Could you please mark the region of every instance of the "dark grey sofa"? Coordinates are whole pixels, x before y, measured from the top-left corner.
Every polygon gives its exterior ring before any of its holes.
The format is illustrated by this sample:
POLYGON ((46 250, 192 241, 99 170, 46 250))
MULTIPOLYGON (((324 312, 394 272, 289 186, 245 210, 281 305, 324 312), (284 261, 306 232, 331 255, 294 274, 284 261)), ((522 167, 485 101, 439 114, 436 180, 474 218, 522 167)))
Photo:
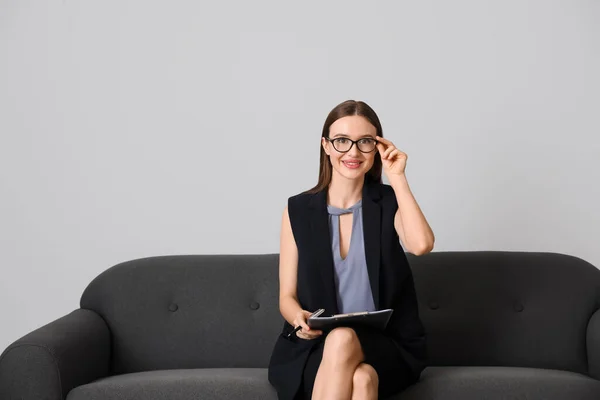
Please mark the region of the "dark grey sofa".
MULTIPOLYGON (((268 382, 266 369, 274 342, 284 321, 278 312, 278 254, 263 255, 219 255, 163 256, 129 261, 108 269, 91 282, 82 295, 79 309, 18 339, 3 352, 0 359, 0 399, 104 400, 145 399, 277 399, 268 382)), ((435 252, 419 257, 409 255, 420 305, 421 317, 427 330, 431 365, 423 372, 420 381, 395 399, 600 399, 600 270, 576 257, 552 253, 482 251, 478 252, 435 252)))

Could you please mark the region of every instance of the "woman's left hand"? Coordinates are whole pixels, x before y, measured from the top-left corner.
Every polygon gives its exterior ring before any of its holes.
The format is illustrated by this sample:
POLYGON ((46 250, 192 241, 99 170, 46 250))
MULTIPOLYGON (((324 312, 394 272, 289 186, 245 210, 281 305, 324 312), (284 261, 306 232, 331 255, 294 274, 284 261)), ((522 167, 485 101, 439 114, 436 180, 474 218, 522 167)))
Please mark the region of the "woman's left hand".
POLYGON ((396 175, 404 175, 407 161, 407 154, 396 148, 392 142, 379 136, 375 136, 378 142, 376 146, 381 156, 384 171, 389 178, 389 174, 396 175))

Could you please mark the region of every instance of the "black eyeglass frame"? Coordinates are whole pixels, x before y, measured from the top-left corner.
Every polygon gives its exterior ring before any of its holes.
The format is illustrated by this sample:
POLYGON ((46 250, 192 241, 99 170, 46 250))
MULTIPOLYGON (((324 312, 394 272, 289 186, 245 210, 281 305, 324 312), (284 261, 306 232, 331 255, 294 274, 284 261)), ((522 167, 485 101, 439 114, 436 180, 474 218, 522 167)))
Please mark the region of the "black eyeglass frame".
POLYGON ((361 138, 357 140, 356 141, 346 137, 341 137, 330 139, 332 138, 326 137, 324 138, 333 144, 332 145, 336 151, 340 152, 341 153, 346 153, 350 151, 355 144, 356 144, 359 151, 363 153, 370 153, 376 150, 376 146, 370 151, 362 151, 357 143, 361 140, 367 139, 375 141, 375 145, 380 142, 378 140, 371 137, 361 138), (352 143, 348 150, 344 151, 342 151, 338 150, 334 143, 334 141, 339 139, 343 139, 348 140, 352 143))

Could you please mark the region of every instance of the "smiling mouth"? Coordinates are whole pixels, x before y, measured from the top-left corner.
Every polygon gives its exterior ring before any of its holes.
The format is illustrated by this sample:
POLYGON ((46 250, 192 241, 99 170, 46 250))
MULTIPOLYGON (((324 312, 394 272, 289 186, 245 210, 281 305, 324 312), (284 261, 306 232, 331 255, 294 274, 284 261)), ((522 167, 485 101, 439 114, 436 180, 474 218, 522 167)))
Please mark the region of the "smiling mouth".
POLYGON ((362 162, 358 161, 342 161, 343 164, 347 167, 352 169, 354 168, 358 168, 362 162))

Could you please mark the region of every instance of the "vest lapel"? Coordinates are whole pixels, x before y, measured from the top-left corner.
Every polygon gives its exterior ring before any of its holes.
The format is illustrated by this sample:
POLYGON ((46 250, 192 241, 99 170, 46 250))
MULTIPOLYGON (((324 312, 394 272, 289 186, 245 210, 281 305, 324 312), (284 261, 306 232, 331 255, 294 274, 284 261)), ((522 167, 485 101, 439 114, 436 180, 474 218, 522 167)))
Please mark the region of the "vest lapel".
POLYGON ((326 189, 314 194, 310 202, 311 212, 310 221, 313 240, 313 247, 316 253, 314 259, 316 264, 314 267, 317 269, 321 279, 321 289, 314 292, 319 294, 322 298, 318 302, 324 303, 318 307, 325 309, 325 315, 339 314, 334 277, 334 265, 333 256, 331 248, 331 239, 327 209, 327 191, 326 189))
MULTIPOLYGON (((327 315, 339 313, 334 277, 334 264, 331 243, 331 235, 327 210, 327 189, 314 194, 310 201, 311 213, 310 221, 312 230, 317 263, 316 267, 319 271, 323 290, 321 294, 323 303, 321 307, 325 309, 327 315)), ((373 295, 375 307, 379 310, 379 283, 380 261, 381 225, 381 208, 378 202, 380 197, 378 184, 364 184, 362 196, 364 240, 366 261, 371 288, 373 295)))

